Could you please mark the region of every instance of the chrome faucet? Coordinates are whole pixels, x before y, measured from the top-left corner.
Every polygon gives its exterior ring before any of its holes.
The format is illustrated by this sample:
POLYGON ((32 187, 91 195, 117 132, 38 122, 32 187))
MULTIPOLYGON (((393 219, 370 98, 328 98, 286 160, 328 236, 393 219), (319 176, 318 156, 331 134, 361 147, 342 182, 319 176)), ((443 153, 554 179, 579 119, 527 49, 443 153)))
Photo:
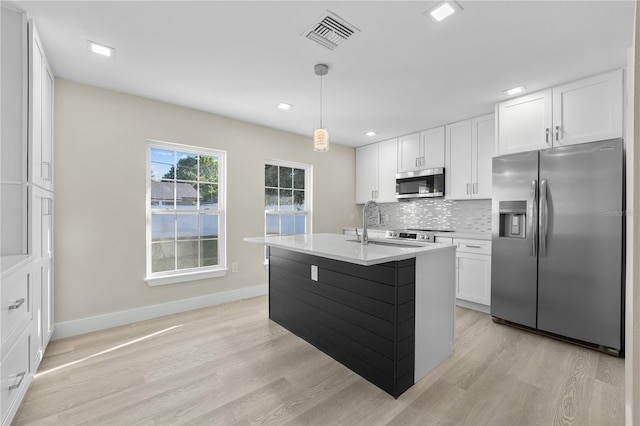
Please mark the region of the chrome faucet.
POLYGON ((363 230, 361 239, 361 243, 362 247, 368 244, 369 240, 367 230, 367 217, 368 209, 371 205, 377 208, 378 214, 378 225, 382 224, 382 214, 379 205, 375 201, 371 200, 364 205, 363 210, 363 230))

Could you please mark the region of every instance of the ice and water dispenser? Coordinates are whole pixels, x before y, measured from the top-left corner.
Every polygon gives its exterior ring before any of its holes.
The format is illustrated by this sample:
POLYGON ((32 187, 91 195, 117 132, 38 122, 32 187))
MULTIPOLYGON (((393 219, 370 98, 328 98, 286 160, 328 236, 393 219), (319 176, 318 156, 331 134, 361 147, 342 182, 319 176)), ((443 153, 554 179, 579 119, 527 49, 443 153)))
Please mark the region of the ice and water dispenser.
POLYGON ((499 237, 512 238, 526 238, 525 234, 527 210, 527 201, 499 201, 499 237))

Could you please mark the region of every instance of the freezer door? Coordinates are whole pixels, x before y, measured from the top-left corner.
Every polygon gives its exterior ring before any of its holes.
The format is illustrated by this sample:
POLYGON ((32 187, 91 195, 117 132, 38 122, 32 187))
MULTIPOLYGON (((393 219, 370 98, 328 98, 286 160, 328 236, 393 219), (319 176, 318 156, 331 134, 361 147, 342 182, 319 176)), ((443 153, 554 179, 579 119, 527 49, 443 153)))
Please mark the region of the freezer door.
POLYGON ((530 327, 536 327, 537 263, 537 203, 538 151, 532 151, 493 158, 492 243, 491 311, 492 316, 530 327))
POLYGON ((611 348, 621 349, 623 217, 623 150, 622 139, 548 149, 540 152, 540 250, 538 280, 538 328, 545 331, 611 348))

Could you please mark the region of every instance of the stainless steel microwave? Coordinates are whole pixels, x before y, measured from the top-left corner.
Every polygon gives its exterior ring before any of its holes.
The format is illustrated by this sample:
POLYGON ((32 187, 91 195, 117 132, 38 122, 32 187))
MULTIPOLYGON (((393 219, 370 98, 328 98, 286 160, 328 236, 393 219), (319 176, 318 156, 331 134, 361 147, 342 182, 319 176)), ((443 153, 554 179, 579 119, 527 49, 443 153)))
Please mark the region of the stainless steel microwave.
POLYGON ((445 177, 444 168, 436 168, 396 174, 396 199, 426 198, 431 197, 443 197, 445 189, 445 177))

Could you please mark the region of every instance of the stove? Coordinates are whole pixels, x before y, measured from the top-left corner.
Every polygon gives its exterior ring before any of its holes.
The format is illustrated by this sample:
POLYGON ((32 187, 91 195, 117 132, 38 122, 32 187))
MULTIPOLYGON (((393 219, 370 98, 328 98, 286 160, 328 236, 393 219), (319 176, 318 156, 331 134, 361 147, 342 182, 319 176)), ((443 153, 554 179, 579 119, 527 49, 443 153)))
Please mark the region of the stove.
POLYGON ((409 228, 409 229, 386 231, 385 238, 393 239, 410 240, 421 242, 431 243, 435 242, 435 233, 454 232, 451 230, 427 229, 421 229, 409 228))

